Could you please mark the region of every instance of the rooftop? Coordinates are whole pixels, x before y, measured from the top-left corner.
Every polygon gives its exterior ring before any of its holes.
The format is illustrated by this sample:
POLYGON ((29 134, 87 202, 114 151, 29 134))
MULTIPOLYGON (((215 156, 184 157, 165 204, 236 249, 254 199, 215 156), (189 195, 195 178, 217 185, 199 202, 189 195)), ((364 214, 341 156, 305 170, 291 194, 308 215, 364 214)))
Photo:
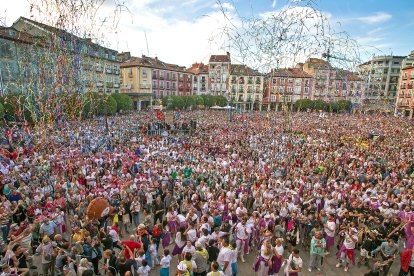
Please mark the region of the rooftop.
POLYGON ((208 74, 208 66, 202 63, 193 63, 191 67, 187 69, 187 72, 197 75, 200 74, 208 74))
POLYGON ((312 78, 312 76, 301 69, 297 68, 286 68, 282 69, 272 69, 270 73, 267 74, 267 76, 272 77, 281 77, 300 78, 312 78))
POLYGON ((229 63, 231 62, 230 53, 228 52, 227 51, 226 55, 211 55, 209 61, 209 63, 218 63, 229 62, 229 63))
POLYGON ((258 71, 251 68, 245 65, 239 64, 232 64, 230 70, 230 75, 249 76, 260 76, 263 75, 258 72, 258 71))
POLYGON ((149 57, 142 55, 142 57, 133 57, 125 62, 121 63, 120 67, 123 68, 130 67, 134 67, 138 66, 145 67, 160 69, 175 71, 180 71, 184 72, 185 71, 185 67, 176 65, 177 64, 172 64, 166 63, 160 60, 156 57, 155 58, 149 57))

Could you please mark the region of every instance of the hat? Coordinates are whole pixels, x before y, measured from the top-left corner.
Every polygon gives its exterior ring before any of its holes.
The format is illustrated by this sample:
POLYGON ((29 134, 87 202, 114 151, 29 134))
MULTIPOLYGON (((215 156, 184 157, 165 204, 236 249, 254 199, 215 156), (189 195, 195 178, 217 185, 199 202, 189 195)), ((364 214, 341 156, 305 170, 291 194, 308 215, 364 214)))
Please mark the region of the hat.
POLYGON ((183 263, 181 263, 177 266, 177 270, 182 271, 183 271, 183 272, 187 270, 187 266, 183 263))

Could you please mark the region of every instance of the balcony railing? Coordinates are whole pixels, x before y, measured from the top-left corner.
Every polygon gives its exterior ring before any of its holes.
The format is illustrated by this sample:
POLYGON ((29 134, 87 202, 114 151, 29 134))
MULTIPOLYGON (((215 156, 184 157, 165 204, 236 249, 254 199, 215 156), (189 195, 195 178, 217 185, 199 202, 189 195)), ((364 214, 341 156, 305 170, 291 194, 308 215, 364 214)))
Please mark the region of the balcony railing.
POLYGON ((413 87, 414 86, 410 84, 406 87, 408 87, 408 89, 412 89, 413 87))
POLYGON ((114 88, 119 88, 120 86, 120 84, 118 83, 114 83, 114 88))
POLYGON ((149 85, 141 85, 140 88, 143 89, 149 89, 150 88, 149 85))

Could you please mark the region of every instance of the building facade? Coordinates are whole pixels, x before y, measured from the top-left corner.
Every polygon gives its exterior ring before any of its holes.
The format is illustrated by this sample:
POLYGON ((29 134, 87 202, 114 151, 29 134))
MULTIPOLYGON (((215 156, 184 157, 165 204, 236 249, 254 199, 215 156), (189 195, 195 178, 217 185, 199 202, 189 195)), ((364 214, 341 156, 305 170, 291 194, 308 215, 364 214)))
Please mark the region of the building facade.
MULTIPOLYGON (((42 55, 36 57, 38 66, 44 66, 43 70, 55 69, 54 76, 62 79, 62 89, 72 81, 75 83, 69 88, 83 92, 118 93, 120 89, 119 74, 120 76, 120 63, 117 58, 117 51, 104 47, 92 42, 91 39, 77 37, 65 31, 32 20, 21 16, 18 20, 13 23, 12 28, 22 33, 25 33, 36 38, 38 46, 45 48, 42 55), (55 60, 61 62, 56 66, 55 60)), ((38 72, 43 71, 40 67, 38 72)))
POLYGON ((284 69, 273 69, 266 77, 266 87, 263 98, 264 98, 263 105, 269 110, 279 110, 284 105, 291 107, 297 100, 304 99, 311 99, 313 91, 313 79, 311 75, 298 68, 288 68, 284 69))
POLYGON ((414 76, 414 66, 411 65, 401 69, 400 83, 399 90, 396 102, 396 113, 400 114, 404 116, 408 116, 409 118, 413 118, 414 104, 413 96, 414 76))
POLYGON ((192 95, 192 82, 193 75, 191 72, 187 72, 185 68, 174 64, 165 63, 157 58, 158 57, 152 58, 144 55, 141 57, 132 57, 121 64, 121 81, 122 83, 121 92, 127 94, 133 98, 134 108, 139 110, 153 104, 162 98, 170 95, 179 96, 192 95))
POLYGON ((225 55, 212 55, 209 60, 208 69, 209 74, 208 87, 210 94, 215 95, 219 95, 228 97, 229 85, 229 75, 230 71, 231 61, 230 52, 225 55))
POLYGON ((250 68, 245 65, 233 64, 230 70, 230 96, 231 102, 235 105, 237 109, 242 110, 262 110, 262 102, 264 82, 264 76, 257 71, 250 68))
POLYGON ((209 93, 208 87, 208 83, 209 75, 208 66, 203 64, 204 63, 193 63, 191 67, 187 69, 187 72, 193 76, 192 89, 192 94, 195 95, 205 95, 209 93))
POLYGON ((367 83, 367 88, 365 93, 364 102, 366 106, 371 108, 392 109, 394 108, 397 95, 399 77, 400 75, 401 65, 404 58, 403 56, 378 56, 358 66, 361 78, 367 83))

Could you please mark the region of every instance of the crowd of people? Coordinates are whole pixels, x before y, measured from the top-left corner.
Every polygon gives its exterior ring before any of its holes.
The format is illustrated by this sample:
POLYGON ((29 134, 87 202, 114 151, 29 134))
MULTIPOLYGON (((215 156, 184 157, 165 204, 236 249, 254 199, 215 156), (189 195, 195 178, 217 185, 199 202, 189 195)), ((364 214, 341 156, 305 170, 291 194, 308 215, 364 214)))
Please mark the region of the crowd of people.
POLYGON ((155 127, 157 117, 149 111, 110 117, 108 125, 100 118, 77 122, 58 122, 42 130, 16 126, 3 127, 0 156, 0 218, 1 276, 33 274, 81 276, 105 273, 111 275, 206 275, 210 276, 257 275, 299 275, 307 271, 316 274, 323 269, 327 259, 337 259, 336 269, 363 271, 368 275, 387 275, 395 259, 400 262, 400 275, 414 274, 414 193, 412 187, 414 179, 414 122, 391 116, 339 114, 323 116, 311 112, 290 114, 257 112, 236 114, 230 119, 224 111, 193 111, 180 114, 178 125, 186 121, 196 122, 191 132, 178 132, 171 128, 155 127), (90 204, 95 198, 103 198, 112 209, 96 219, 87 215, 90 204), (244 274, 237 268, 247 260, 254 260, 244 274), (152 130, 163 129, 162 134, 152 130))

